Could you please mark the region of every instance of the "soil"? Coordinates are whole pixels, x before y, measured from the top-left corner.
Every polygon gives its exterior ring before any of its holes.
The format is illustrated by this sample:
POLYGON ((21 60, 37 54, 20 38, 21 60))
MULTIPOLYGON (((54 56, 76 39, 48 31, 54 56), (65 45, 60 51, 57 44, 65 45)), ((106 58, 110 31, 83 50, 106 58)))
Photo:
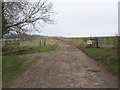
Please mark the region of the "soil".
POLYGON ((79 49, 62 41, 56 40, 57 41, 59 45, 57 49, 53 51, 44 53, 34 54, 28 54, 29 58, 30 57, 42 56, 43 58, 37 61, 37 63, 33 64, 28 70, 20 75, 14 80, 8 84, 5 88, 117 88, 118 86, 118 80, 117 76, 113 75, 97 61, 90 57, 79 49))

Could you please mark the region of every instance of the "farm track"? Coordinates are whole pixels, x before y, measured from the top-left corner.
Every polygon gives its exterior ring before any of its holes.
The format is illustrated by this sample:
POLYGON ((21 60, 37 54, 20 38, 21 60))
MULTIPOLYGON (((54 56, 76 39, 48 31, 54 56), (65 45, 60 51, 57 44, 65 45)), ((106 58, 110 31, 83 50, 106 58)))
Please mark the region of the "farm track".
POLYGON ((49 52, 37 54, 28 54, 28 56, 32 57, 39 56, 43 56, 43 58, 39 60, 38 61, 38 62, 34 64, 25 72, 19 76, 14 80, 8 84, 5 88, 117 88, 118 86, 118 81, 117 77, 113 75, 109 72, 101 65, 96 61, 88 56, 80 50, 79 49, 64 42, 57 40, 56 40, 59 44, 58 48, 56 50, 49 52))

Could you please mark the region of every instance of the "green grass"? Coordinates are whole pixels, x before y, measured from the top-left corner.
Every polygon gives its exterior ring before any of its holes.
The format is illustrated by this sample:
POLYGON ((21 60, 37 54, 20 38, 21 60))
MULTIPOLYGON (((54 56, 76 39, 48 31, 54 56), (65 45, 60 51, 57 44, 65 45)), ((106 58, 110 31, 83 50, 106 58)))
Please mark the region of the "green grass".
POLYGON ((24 57, 19 56, 21 55, 13 55, 11 56, 3 56, 2 59, 2 72, 3 70, 2 77, 2 82, 3 86, 6 84, 11 80, 22 72, 26 70, 30 65, 38 60, 38 58, 41 58, 39 57, 35 57, 35 58, 31 60, 30 58, 24 56, 24 57), (26 63, 25 62, 27 61, 30 60, 30 62, 26 63))
POLYGON ((22 69, 23 68, 21 68, 23 64, 26 59, 25 57, 24 60, 19 60, 21 59, 17 57, 19 56, 3 56, 2 59, 2 67, 3 73, 2 74, 3 78, 2 76, 3 80, 3 85, 7 82, 13 78, 11 77, 17 76, 15 75, 19 74, 20 71, 21 73, 22 69))
POLYGON ((72 39, 89 39, 91 37, 71 37, 73 38, 69 38, 72 39))
POLYGON ((27 53, 38 53, 51 51, 56 49, 58 45, 58 43, 55 43, 57 44, 46 46, 40 46, 33 48, 35 47, 32 47, 24 52, 27 53))
POLYGON ((108 67, 108 70, 112 72, 116 75, 119 75, 120 73, 118 73, 118 54, 116 49, 112 48, 113 49, 109 48, 91 48, 79 47, 86 52, 91 56, 97 60, 99 60, 107 69, 108 67))

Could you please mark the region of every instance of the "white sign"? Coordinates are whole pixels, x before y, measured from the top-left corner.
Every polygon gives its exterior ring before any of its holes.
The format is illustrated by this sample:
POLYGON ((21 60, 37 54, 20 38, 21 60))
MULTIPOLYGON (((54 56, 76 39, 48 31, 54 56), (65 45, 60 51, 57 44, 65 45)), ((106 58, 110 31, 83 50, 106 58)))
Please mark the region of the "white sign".
POLYGON ((92 40, 88 40, 87 43, 88 44, 92 44, 92 40))

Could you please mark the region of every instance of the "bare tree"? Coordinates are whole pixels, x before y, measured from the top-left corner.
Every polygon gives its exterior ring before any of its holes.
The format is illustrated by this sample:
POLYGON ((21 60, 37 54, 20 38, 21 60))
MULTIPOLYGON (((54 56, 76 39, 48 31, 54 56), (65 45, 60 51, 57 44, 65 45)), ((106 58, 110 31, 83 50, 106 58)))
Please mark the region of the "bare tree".
POLYGON ((41 0, 37 1, 39 2, 3 2, 2 5, 2 10, 3 18, 2 16, 3 21, 2 19, 3 24, 2 35, 6 34, 7 33, 14 33, 20 35, 22 33, 26 33, 32 31, 38 31, 38 32, 40 31, 36 29, 36 26, 42 26, 43 23, 53 24, 53 22, 52 15, 54 14, 53 7, 52 9, 53 5, 53 4, 47 1, 41 0), (31 26, 35 28, 34 29, 30 29, 32 30, 26 28, 27 26, 31 26))

